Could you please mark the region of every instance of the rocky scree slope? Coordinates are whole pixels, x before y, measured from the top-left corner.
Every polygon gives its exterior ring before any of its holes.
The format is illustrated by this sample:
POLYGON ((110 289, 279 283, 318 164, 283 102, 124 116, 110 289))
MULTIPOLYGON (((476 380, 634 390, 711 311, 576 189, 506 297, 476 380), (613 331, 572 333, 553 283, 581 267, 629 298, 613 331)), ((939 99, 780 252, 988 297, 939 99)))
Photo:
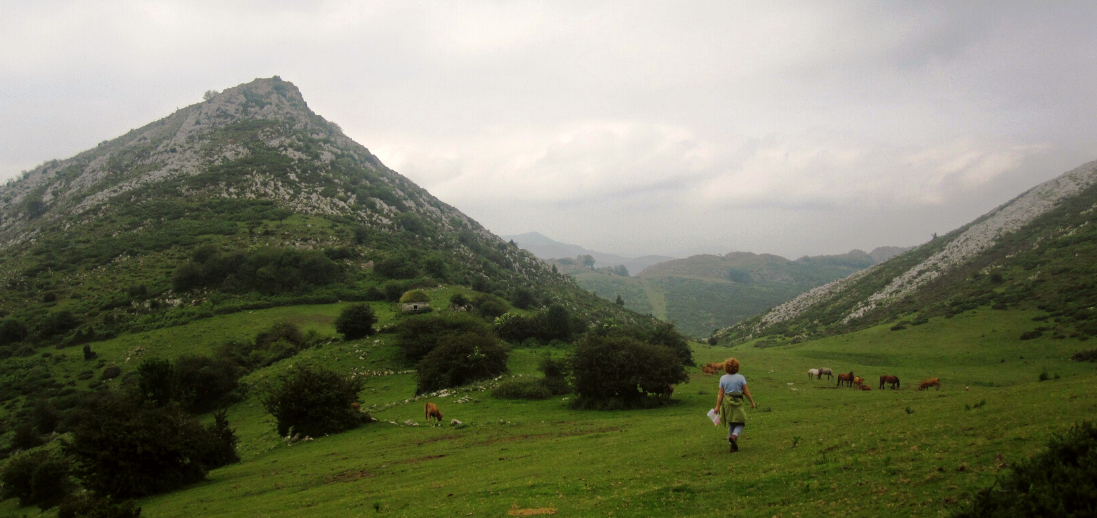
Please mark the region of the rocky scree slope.
POLYGON ((910 315, 913 322, 899 321, 895 327, 919 323, 930 316, 951 314, 988 304, 1001 310, 1011 306, 1033 307, 1071 317, 1052 316, 1057 322, 1034 332, 1052 331, 1058 336, 1088 337, 1097 296, 1091 263, 1097 238, 1093 223, 1097 206, 1097 162, 1091 162, 1035 187, 971 223, 904 254, 831 283, 813 289, 754 318, 720 331, 717 336, 736 342, 762 336, 778 336, 795 339, 856 329, 910 315))

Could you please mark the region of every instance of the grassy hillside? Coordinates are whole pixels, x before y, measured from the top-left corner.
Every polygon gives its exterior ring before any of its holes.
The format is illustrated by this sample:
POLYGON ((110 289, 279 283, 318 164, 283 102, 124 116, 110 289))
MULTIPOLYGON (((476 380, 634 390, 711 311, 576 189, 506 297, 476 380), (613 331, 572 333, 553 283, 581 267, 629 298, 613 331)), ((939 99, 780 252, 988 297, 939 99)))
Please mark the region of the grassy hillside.
MULTIPOLYGON (((1097 412, 1097 378, 1092 363, 1069 362, 1071 354, 1092 347, 1092 342, 1046 337, 1020 341, 1019 334, 1030 326, 1034 311, 975 309, 896 332, 886 325, 794 345, 749 342, 730 349, 694 344, 698 363, 738 356, 760 408, 751 412, 740 453, 728 454, 723 430, 713 427, 703 415, 714 402, 717 377, 693 371, 690 383, 675 388, 677 404, 659 409, 611 412, 569 410, 563 397, 542 401, 495 400, 481 383, 427 398, 414 399, 414 374, 403 372, 390 334, 355 341, 334 341, 249 375, 253 383, 297 363, 315 363, 369 377, 359 398, 381 421, 349 432, 287 447, 253 396, 231 407, 228 415, 240 438, 242 463, 214 470, 205 482, 139 502, 147 516, 319 515, 330 516, 386 515, 397 516, 477 515, 550 508, 572 515, 816 516, 820 515, 919 516, 946 514, 992 481, 1004 466, 1042 449, 1048 437, 1097 412), (806 369, 824 366, 874 379, 885 373, 901 377, 901 391, 834 389, 834 381, 806 380, 806 369), (436 402, 449 419, 460 419, 465 426, 423 426, 422 402, 436 402), (916 392, 916 381, 929 377, 941 377, 941 391, 916 392)), ((330 324, 340 305, 311 305, 242 312, 109 340, 96 345, 102 359, 131 370, 137 359, 207 350, 225 336, 250 334, 276 320, 289 319, 324 336, 334 334, 330 324)), ((70 348, 46 357, 24 358, 61 379, 74 379, 89 365, 70 348)), ((536 360, 542 354, 561 356, 565 350, 542 348, 511 351, 511 376, 534 375, 536 360)), ((36 515, 37 508, 16 508, 14 499, 0 503, 0 516, 36 515)), ((391 305, 376 303, 383 324, 395 318, 391 305)), ((443 300, 459 290, 431 292, 443 300)))

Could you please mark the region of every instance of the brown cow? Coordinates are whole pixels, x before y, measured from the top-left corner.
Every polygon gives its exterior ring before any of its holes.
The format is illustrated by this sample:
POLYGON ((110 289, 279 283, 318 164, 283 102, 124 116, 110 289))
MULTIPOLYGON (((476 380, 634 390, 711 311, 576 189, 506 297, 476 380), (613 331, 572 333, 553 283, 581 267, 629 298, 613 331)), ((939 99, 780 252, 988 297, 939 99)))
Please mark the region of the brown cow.
POLYGON ((847 374, 846 373, 838 374, 838 382, 837 386, 840 387, 844 383, 848 384, 852 389, 853 383, 854 375, 852 371, 847 374))
POLYGON ((723 363, 709 363, 701 367, 702 371, 707 374, 714 374, 719 371, 723 370, 723 363))
POLYGON ((897 376, 889 375, 882 375, 880 378, 879 389, 884 389, 885 384, 890 384, 890 388, 894 389, 898 389, 900 384, 900 380, 897 376))
POLYGON ((930 378, 922 381, 918 389, 920 391, 926 390, 931 387, 936 387, 937 390, 940 390, 940 378, 930 378))
POLYGON ((428 402, 424 404, 425 417, 428 424, 433 416, 440 423, 442 422, 443 416, 438 407, 433 403, 428 402))

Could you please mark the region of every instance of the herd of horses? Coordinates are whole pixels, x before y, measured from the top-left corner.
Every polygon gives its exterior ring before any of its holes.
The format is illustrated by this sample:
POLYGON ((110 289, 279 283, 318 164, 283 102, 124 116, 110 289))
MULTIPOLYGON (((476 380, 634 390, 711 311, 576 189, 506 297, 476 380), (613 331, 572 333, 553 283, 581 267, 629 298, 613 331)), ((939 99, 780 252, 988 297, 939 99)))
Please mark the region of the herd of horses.
MULTIPOLYGON (((857 376, 852 372, 837 374, 837 388, 844 384, 850 387, 857 387, 861 390, 871 390, 865 379, 857 376)), ((900 389, 900 380, 896 375, 880 375, 879 382, 879 389, 883 390, 887 384, 891 389, 900 389)), ((820 379, 825 375, 829 380, 835 376, 831 368, 814 368, 807 371, 809 380, 814 379, 820 379)), ((920 383, 918 390, 922 391, 932 387, 940 391, 940 378, 929 378, 920 383)), ((707 374, 715 374, 723 369, 723 364, 714 362, 702 366, 702 371, 707 374)))
MULTIPOLYGON (((845 385, 851 388, 856 386, 862 390, 871 390, 871 387, 865 383, 866 379, 856 376, 852 371, 848 373, 841 373, 837 375, 837 387, 845 385)), ((884 389, 886 385, 893 389, 900 389, 900 380, 896 375, 880 375, 879 382, 879 389, 884 389)), ((808 369, 808 379, 821 379, 824 375, 831 379, 834 375, 832 369, 828 368, 808 369)), ((920 391, 933 387, 940 391, 940 378, 929 378, 921 382, 918 389, 920 391)))

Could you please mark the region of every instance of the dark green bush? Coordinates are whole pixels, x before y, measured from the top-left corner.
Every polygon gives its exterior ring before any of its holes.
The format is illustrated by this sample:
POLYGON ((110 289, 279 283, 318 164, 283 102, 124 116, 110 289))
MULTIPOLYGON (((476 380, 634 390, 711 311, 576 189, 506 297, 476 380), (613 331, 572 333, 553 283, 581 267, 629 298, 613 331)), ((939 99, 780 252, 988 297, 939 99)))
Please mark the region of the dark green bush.
POLYGON ((368 304, 351 304, 343 309, 335 322, 336 331, 344 335, 345 339, 350 340, 359 339, 374 333, 373 326, 377 321, 376 315, 372 307, 368 304))
POLYGON ((537 400, 547 399, 553 395, 550 390, 546 387, 542 379, 519 379, 509 380, 502 383, 492 391, 492 396, 499 399, 514 399, 537 400))
POLYGON ((205 465, 208 470, 239 462, 240 458, 236 452, 236 447, 238 440, 234 430, 229 425, 226 412, 222 410, 214 414, 214 421, 205 427, 207 440, 198 443, 197 459, 205 465))
POLYGON ((115 378, 121 375, 122 371, 120 367, 116 365, 109 365, 103 369, 100 375, 100 380, 107 380, 115 378))
POLYGON ((100 497, 91 492, 84 492, 78 495, 72 494, 62 502, 58 510, 58 518, 140 518, 141 508, 135 506, 132 500, 125 500, 121 502, 116 502, 109 497, 100 497))
POLYGON ((226 359, 201 356, 183 356, 176 360, 174 366, 175 390, 173 398, 185 409, 193 413, 203 413, 238 400, 240 387, 239 383, 240 369, 226 359))
POLYGON ((176 392, 176 379, 174 369, 170 361, 165 359, 146 359, 137 367, 138 391, 140 400, 163 406, 173 400, 176 392))
POLYGON ((293 367, 273 382, 260 389, 259 398, 266 409, 276 420, 276 427, 280 436, 302 435, 316 437, 340 432, 355 428, 367 420, 369 415, 356 411, 352 405, 357 402, 357 396, 362 388, 362 379, 343 375, 321 367, 293 367))
POLYGON ((437 315, 431 314, 409 317, 399 322, 396 326, 396 344, 401 350, 406 361, 412 364, 419 361, 449 337, 469 333, 491 336, 491 327, 481 320, 465 314, 447 315, 437 315))
POLYGON ((154 406, 148 402, 142 403, 135 398, 109 393, 100 398, 87 401, 73 430, 73 441, 63 446, 65 453, 75 456, 80 467, 79 473, 85 487, 99 494, 122 498, 147 495, 171 490, 203 479, 215 459, 224 458, 226 436, 223 429, 213 426, 207 429, 175 405, 154 406))
POLYGON ((465 332, 446 336, 417 364, 418 377, 417 394, 435 391, 440 389, 459 386, 478 380, 488 379, 507 372, 507 352, 490 333, 465 332))
POLYGON ((28 332, 26 326, 20 321, 13 318, 7 318, 0 321, 0 345, 8 345, 20 342, 27 338, 28 332))
POLYGON ((509 311, 506 303, 494 295, 486 294, 479 294, 473 301, 473 305, 477 314, 486 319, 493 320, 509 311))
POLYGON ((38 450, 17 455, 11 458, 0 474, 0 495, 3 499, 17 497, 21 506, 37 505, 43 510, 56 506, 72 489, 74 485, 70 479, 71 465, 68 460, 48 451, 38 450))
POLYGON ((37 431, 32 423, 28 421, 24 421, 15 426, 15 432, 11 441, 11 448, 27 450, 37 447, 44 443, 37 431))
POLYGON ((645 343, 629 336, 601 336, 588 334, 579 341, 570 361, 574 389, 581 401, 579 407, 588 403, 599 405, 612 400, 627 406, 645 406, 640 400, 652 397, 659 399, 674 385, 689 380, 678 355, 667 347, 645 343))
POLYGON ((999 478, 994 485, 979 492, 970 506, 954 514, 956 518, 1053 516, 1060 517, 1097 517, 1097 428, 1091 422, 1083 422, 1072 427, 1065 435, 1051 437, 1047 451, 1016 463, 1006 475, 999 478))
POLYGON ((316 337, 301 333, 299 329, 295 324, 287 322, 278 322, 268 329, 257 333, 254 340, 244 340, 232 339, 225 342, 218 348, 217 356, 227 360, 248 371, 273 364, 278 361, 295 356, 299 352, 315 343, 316 337))

